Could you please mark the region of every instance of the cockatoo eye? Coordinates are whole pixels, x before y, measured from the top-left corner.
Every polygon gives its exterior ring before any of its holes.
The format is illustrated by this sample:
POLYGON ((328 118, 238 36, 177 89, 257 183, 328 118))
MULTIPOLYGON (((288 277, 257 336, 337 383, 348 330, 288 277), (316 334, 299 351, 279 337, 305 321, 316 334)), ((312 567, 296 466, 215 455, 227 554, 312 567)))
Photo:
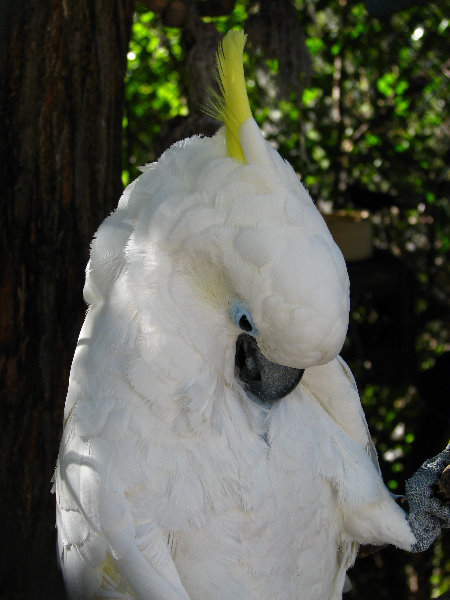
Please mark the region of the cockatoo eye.
POLYGON ((229 311, 232 318, 237 327, 248 334, 256 337, 259 333, 253 321, 249 310, 245 304, 240 300, 235 299, 231 304, 229 311))
POLYGON ((239 321, 239 326, 243 331, 248 332, 252 331, 253 328, 248 319, 246 315, 242 315, 242 316, 239 321))

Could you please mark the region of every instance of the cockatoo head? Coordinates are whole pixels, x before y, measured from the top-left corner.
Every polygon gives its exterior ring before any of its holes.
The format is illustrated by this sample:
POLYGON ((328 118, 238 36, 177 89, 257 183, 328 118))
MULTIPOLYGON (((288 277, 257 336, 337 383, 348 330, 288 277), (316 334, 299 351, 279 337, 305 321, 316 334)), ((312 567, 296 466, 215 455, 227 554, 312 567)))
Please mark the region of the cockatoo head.
MULTIPOLYGON (((154 164, 146 167, 142 176, 126 190, 117 210, 110 219, 120 221, 123 232, 120 244, 125 255, 125 264, 119 271, 127 273, 127 282, 143 329, 154 342, 141 342, 141 351, 150 357, 169 334, 185 340, 186 357, 190 346, 216 369, 237 378, 247 390, 270 402, 287 394, 298 383, 304 368, 329 362, 339 353, 346 335, 349 306, 349 284, 344 260, 308 193, 291 167, 265 140, 251 114, 245 87, 242 59, 245 36, 242 32, 232 31, 225 36, 217 58, 221 96, 215 97, 211 112, 225 124, 213 138, 194 137, 174 145, 154 164)), ((99 252, 103 257, 112 237, 100 231, 93 246, 91 271, 95 271, 95 257, 99 252)), ((108 255, 118 255, 121 251, 109 247, 108 255)))

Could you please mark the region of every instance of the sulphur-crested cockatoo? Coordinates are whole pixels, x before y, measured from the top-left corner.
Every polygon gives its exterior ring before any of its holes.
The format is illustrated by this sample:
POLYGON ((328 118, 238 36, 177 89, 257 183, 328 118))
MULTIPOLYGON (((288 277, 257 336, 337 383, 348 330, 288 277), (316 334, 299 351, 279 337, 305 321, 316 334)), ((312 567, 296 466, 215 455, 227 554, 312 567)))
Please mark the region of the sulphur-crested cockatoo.
POLYGON ((338 355, 346 334, 349 309, 349 284, 344 260, 311 199, 290 165, 265 141, 249 109, 242 64, 244 33, 232 31, 225 38, 217 56, 221 92, 211 109, 225 124, 213 138, 194 137, 175 144, 126 189, 115 212, 104 221, 93 240, 84 293, 89 307, 75 353, 65 410, 64 431, 55 475, 59 556, 70 599, 114 598, 148 600, 326 600, 341 598, 347 568, 353 563, 358 545, 391 543, 408 550, 417 542, 404 514, 383 484, 352 374, 338 355))

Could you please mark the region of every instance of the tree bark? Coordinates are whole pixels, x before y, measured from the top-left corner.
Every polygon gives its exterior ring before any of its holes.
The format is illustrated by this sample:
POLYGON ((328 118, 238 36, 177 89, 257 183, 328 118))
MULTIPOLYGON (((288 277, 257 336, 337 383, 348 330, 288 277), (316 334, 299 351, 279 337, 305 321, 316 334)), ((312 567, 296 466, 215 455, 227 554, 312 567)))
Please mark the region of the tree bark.
POLYGON ((134 0, 3 0, 0 4, 0 111, 1 145, 0 156, 1 202, 0 237, 2 260, 0 267, 0 408, 4 430, 0 438, 2 540, 5 546, 0 569, 0 598, 62 599, 64 593, 56 562, 54 500, 49 491, 62 428, 62 415, 71 360, 84 311, 82 289, 90 239, 100 222, 116 204, 121 191, 121 130, 124 74, 134 0))

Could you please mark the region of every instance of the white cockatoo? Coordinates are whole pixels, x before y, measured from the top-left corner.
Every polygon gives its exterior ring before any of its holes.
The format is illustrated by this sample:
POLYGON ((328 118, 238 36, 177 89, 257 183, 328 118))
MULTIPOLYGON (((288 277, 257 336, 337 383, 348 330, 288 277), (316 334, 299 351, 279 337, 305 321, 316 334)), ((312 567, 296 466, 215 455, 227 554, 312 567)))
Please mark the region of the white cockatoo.
POLYGON ((346 334, 349 309, 349 285, 345 262, 315 205, 290 165, 265 141, 251 114, 246 93, 242 62, 245 34, 233 30, 227 34, 217 55, 221 92, 211 109, 224 125, 213 138, 194 137, 175 144, 126 189, 115 211, 101 225, 93 241, 84 294, 89 307, 74 356, 65 411, 64 429, 55 476, 59 556, 70 599, 86 600, 102 598, 154 600, 333 600, 341 598, 346 571, 353 564, 359 544, 391 544, 410 550, 417 541, 404 514, 382 482, 352 373, 339 355, 346 334))

